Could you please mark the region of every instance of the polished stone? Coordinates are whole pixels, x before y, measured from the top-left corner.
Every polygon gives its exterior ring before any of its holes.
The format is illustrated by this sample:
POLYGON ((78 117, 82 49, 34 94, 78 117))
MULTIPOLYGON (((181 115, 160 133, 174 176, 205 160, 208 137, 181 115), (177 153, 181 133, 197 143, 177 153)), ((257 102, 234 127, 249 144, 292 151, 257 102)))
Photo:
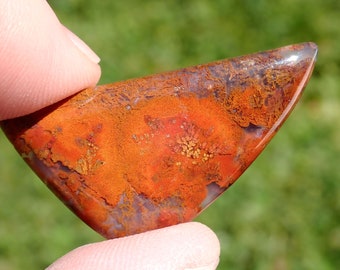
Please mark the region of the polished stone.
POLYGON ((275 134, 296 104, 313 70, 318 47, 312 43, 303 43, 273 50, 178 70, 86 89, 77 94, 54 105, 27 116, 2 122, 2 128, 19 153, 50 189, 74 212, 91 227, 107 238, 119 237, 192 220, 230 186, 256 158, 275 134))

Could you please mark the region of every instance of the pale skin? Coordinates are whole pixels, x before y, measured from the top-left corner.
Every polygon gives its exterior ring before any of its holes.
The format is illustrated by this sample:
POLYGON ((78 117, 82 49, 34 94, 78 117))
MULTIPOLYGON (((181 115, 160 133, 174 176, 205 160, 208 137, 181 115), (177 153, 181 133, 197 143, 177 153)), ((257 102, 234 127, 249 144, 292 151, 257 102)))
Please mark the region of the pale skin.
MULTIPOLYGON (((101 75, 99 63, 100 59, 87 45, 61 24, 45 0, 0 0, 0 120, 8 119, 31 113, 69 96, 87 87, 96 85, 101 75)), ((80 247, 66 254, 51 265, 48 269, 146 269, 193 269, 208 270, 216 268, 219 260, 220 249, 219 242, 215 234, 204 225, 196 222, 191 222, 123 238, 94 243, 80 247)))

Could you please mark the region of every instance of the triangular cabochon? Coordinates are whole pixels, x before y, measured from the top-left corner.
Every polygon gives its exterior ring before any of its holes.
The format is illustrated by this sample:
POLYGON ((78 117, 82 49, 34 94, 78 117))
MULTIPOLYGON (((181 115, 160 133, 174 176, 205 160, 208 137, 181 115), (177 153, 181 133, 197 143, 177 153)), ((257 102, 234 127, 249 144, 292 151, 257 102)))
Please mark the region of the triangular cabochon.
POLYGON ((91 227, 107 238, 124 236, 191 220, 230 186, 256 158, 277 131, 296 103, 311 74, 315 62, 317 47, 312 43, 305 43, 212 63, 96 87, 87 89, 54 105, 27 116, 2 122, 2 128, 19 153, 52 191, 73 211, 91 227))

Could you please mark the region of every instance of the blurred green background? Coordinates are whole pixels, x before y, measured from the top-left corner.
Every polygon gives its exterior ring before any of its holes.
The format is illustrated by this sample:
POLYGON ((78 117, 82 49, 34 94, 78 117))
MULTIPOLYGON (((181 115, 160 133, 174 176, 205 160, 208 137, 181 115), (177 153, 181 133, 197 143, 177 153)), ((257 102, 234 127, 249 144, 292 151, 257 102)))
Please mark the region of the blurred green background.
MULTIPOLYGON (((276 1, 260 0, 229 0, 146 1, 128 0, 122 1, 96 0, 50 0, 51 4, 61 21, 90 45, 101 57, 102 74, 101 84, 240 55, 305 41, 315 41, 319 46, 319 55, 314 74, 301 101, 286 123, 263 153, 234 186, 223 195, 197 219, 211 227, 219 237, 221 245, 220 269, 340 269, 340 63, 340 0, 280 0, 276 1)), ((102 239, 64 207, 28 168, 0 132, 0 269, 42 269, 59 257, 78 246, 102 239)))

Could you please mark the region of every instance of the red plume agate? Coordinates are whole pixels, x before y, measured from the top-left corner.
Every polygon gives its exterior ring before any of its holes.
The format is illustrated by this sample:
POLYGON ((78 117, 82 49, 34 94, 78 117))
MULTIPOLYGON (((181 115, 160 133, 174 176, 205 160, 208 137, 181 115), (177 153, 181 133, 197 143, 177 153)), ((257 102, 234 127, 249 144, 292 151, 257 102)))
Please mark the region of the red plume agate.
POLYGON ((19 153, 52 191, 74 212, 91 227, 107 238, 120 237, 191 220, 231 185, 256 158, 280 127, 298 100, 312 72, 318 48, 312 43, 303 43, 273 50, 141 78, 90 88, 56 104, 27 116, 1 122, 2 128, 19 153))

